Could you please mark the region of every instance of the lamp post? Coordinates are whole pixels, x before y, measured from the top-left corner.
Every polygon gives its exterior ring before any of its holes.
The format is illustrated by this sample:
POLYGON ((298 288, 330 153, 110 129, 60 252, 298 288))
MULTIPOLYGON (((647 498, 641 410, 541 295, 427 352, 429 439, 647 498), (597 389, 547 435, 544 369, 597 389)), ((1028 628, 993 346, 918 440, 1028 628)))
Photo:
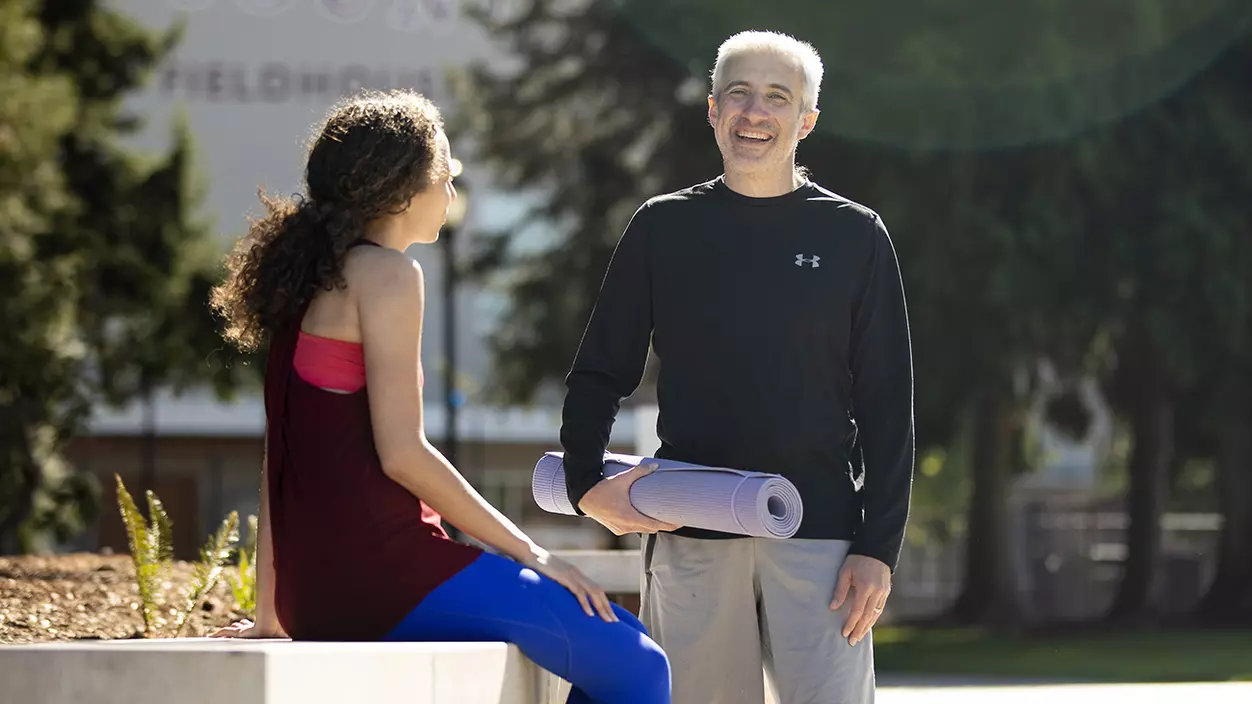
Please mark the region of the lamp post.
MULTIPOLYGON (((444 455, 454 467, 458 467, 458 445, 457 420, 460 403, 460 396, 457 390, 457 355, 456 340, 458 268, 456 262, 454 244, 468 210, 468 190, 462 183, 458 188, 458 198, 451 203, 440 239, 443 261, 444 330, 443 335, 445 366, 444 390, 445 420, 444 455)), ((453 159, 452 170, 454 178, 462 171, 460 161, 453 159)))

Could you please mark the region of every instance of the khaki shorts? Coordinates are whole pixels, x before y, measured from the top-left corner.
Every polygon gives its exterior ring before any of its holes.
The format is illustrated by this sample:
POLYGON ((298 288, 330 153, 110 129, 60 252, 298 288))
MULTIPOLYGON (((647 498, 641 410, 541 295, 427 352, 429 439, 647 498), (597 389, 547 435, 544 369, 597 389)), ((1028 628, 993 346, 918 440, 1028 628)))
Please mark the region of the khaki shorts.
POLYGON ((829 609, 840 568, 850 545, 848 541, 743 538, 719 540, 690 539, 663 533, 644 537, 640 619, 670 658, 673 682, 673 704, 761 704, 766 701, 765 682, 771 684, 771 701, 781 704, 873 704, 875 689, 871 635, 852 647, 841 634, 849 603, 835 613, 829 609))

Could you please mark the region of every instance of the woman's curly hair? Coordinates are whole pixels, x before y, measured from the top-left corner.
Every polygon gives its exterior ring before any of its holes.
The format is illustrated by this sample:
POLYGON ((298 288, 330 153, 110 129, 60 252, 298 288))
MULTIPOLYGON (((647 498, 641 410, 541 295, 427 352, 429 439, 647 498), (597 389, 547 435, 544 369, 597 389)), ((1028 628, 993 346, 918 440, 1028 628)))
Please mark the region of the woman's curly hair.
POLYGON ((291 323, 293 318, 318 291, 345 287, 342 271, 345 255, 352 243, 363 235, 367 224, 381 216, 404 211, 414 196, 445 177, 446 162, 438 157, 437 137, 443 128, 441 113, 430 100, 413 91, 365 92, 343 100, 333 108, 312 141, 305 170, 305 194, 288 199, 259 194, 267 214, 254 222, 226 259, 227 277, 211 293, 211 308, 226 320, 225 338, 245 352, 257 349, 268 335, 291 323))

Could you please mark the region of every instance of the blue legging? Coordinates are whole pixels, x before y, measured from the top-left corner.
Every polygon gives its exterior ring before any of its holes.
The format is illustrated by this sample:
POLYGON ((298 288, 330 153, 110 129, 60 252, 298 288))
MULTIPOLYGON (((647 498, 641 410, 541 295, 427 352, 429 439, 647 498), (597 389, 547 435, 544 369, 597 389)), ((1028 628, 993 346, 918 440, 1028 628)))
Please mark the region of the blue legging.
POLYGON ((536 664, 574 685, 567 704, 670 704, 671 679, 668 658, 633 615, 614 604, 619 623, 606 622, 598 615, 588 616, 572 593, 555 581, 506 558, 485 552, 469 566, 433 591, 384 639, 392 641, 452 641, 469 642, 500 641, 513 643, 536 664))

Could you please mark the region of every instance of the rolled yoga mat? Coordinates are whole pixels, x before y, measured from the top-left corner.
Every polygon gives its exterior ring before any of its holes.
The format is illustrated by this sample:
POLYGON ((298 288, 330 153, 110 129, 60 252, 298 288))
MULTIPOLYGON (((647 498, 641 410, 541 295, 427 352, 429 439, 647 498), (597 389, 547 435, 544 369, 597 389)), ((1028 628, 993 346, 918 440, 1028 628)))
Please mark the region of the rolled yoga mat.
MULTIPOLYGON (((603 472, 607 478, 641 464, 657 463, 657 471, 636 481, 630 491, 631 504, 640 512, 655 519, 685 526, 755 537, 788 538, 796 533, 802 521, 803 507, 799 492, 791 482, 779 475, 697 465, 648 457, 606 453, 603 472)), ((563 452, 548 452, 536 463, 532 484, 532 493, 538 505, 550 513, 577 515, 568 497, 563 466, 563 452)))

